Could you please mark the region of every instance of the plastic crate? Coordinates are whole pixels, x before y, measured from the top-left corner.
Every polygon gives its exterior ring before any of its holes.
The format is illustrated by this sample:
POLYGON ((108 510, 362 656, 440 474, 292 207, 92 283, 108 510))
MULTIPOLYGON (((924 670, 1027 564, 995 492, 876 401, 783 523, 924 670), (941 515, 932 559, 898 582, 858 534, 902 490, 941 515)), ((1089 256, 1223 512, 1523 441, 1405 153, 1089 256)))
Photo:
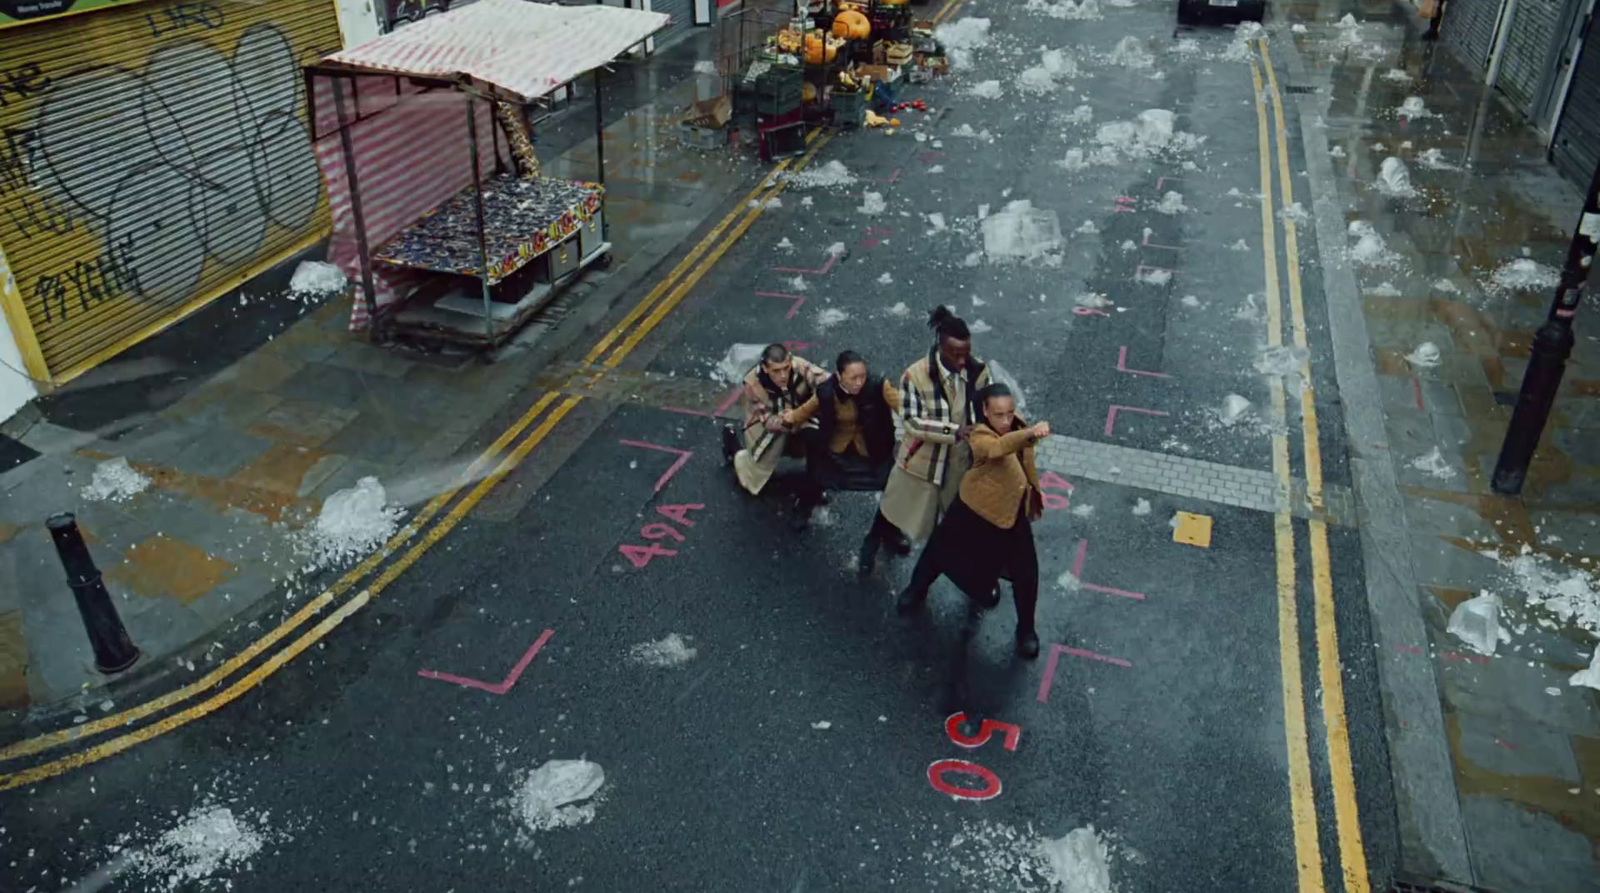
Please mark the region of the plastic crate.
POLYGON ((862 90, 852 93, 842 93, 835 90, 831 95, 831 104, 834 114, 834 124, 843 129, 856 129, 863 125, 868 93, 862 90))
POLYGON ((726 141, 727 133, 725 129, 686 123, 680 123, 679 128, 679 139, 681 144, 688 148, 703 150, 715 150, 723 147, 726 141))

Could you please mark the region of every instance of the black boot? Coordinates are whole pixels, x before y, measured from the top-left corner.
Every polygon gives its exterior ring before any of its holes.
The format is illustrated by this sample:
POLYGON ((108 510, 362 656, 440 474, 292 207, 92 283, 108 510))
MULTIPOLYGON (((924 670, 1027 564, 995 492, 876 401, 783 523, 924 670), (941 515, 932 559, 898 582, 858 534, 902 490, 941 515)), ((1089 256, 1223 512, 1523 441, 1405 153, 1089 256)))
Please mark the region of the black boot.
POLYGON ((869 576, 874 568, 876 556, 880 545, 879 538, 874 534, 869 532, 864 538, 858 554, 858 575, 863 578, 869 576))
POLYGON ((724 425, 721 430, 721 443, 725 464, 731 465, 734 457, 741 448, 739 439, 733 427, 729 425, 724 425))
POLYGON ((922 607, 926 600, 928 592, 914 584, 909 586, 901 592, 897 599, 895 607, 897 613, 901 615, 909 615, 922 607))
POLYGON ((882 536, 883 543, 896 555, 905 556, 911 553, 913 544, 910 538, 896 528, 892 528, 882 536))
POLYGON ((1032 628, 1025 630, 1019 630, 1016 637, 1016 645, 1017 653, 1022 657, 1029 660, 1035 659, 1040 651, 1040 641, 1036 632, 1032 628))

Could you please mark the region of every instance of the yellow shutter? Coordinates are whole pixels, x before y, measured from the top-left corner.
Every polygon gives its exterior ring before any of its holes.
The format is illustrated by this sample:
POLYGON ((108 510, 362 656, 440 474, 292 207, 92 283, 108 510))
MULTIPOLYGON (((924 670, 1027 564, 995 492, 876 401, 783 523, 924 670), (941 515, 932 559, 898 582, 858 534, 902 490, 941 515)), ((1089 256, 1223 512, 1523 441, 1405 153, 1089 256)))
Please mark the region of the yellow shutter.
POLYGON ((253 3, 140 3, 0 30, 0 57, 7 59, 8 79, 0 89, 0 237, 44 362, 55 382, 65 381, 170 324, 327 233, 329 211, 308 132, 301 66, 341 47, 334 0, 273 0, 253 3))

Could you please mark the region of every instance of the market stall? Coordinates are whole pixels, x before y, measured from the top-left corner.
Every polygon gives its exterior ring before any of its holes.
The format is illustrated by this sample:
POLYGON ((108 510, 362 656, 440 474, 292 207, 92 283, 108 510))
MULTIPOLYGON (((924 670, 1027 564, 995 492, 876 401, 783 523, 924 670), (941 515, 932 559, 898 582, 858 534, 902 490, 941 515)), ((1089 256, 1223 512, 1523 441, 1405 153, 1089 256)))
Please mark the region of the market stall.
POLYGON ((586 267, 610 260, 604 220, 605 171, 600 82, 602 67, 667 26, 665 14, 607 6, 565 6, 516 0, 481 0, 330 56, 304 68, 318 158, 328 186, 335 225, 329 258, 363 287, 352 313, 351 329, 371 328, 376 336, 426 344, 450 343, 489 348, 503 343, 586 267), (544 176, 533 148, 530 121, 550 96, 587 74, 594 76, 596 171, 593 182, 544 176))

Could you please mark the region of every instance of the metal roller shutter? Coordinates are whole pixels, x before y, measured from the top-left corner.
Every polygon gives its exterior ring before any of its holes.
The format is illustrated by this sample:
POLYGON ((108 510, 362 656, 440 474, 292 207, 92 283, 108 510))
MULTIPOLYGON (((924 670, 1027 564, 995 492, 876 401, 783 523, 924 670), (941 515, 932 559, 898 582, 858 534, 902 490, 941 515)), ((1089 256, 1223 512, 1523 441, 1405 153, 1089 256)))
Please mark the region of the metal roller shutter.
POLYGON ((1541 84, 1548 70, 1555 64, 1553 54, 1555 33, 1566 0, 1518 0, 1513 22, 1509 26, 1507 43, 1497 84, 1517 109, 1530 118, 1536 116, 1541 84))
POLYGON ((1551 150, 1552 158, 1563 174, 1581 187, 1587 187, 1600 160, 1600 36, 1600 29, 1592 25, 1578 58, 1551 150))
POLYGON ((650 7, 651 11, 668 13, 671 17, 668 27, 660 33, 656 39, 656 49, 659 50, 690 34, 694 30, 693 0, 652 0, 650 7))
POLYGON ((1441 34, 1445 43, 1462 63, 1475 73, 1486 71, 1503 0, 1450 0, 1445 10, 1441 27, 1441 34))
POLYGON ((8 93, 0 107, 0 231, 36 338, 53 380, 64 381, 150 335, 324 235, 329 227, 323 185, 306 126, 301 65, 340 48, 341 39, 333 0, 274 0, 270 3, 138 3, 0 30, 2 56, 33 73, 30 91, 8 93))

